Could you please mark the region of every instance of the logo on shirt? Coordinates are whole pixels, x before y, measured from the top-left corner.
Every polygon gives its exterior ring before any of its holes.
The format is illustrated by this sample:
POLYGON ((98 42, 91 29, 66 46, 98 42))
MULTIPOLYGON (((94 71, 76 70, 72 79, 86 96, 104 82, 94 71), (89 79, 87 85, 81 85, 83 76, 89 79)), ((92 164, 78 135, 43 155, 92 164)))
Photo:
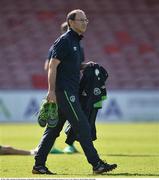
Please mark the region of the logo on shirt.
POLYGON ((82 96, 87 96, 87 92, 86 94, 85 89, 82 93, 82 96))
POLYGON ((73 48, 74 51, 77 51, 77 47, 75 45, 73 48))
POLYGON ((105 89, 105 85, 104 85, 100 87, 102 88, 100 89, 105 89))
POLYGON ((70 100, 71 102, 75 102, 75 96, 73 94, 71 97, 70 95, 70 100))
POLYGON ((99 95, 101 94, 101 90, 98 88, 94 88, 94 95, 98 96, 99 95))
POLYGON ((95 75, 98 76, 99 74, 99 70, 97 69, 95 69, 95 75))

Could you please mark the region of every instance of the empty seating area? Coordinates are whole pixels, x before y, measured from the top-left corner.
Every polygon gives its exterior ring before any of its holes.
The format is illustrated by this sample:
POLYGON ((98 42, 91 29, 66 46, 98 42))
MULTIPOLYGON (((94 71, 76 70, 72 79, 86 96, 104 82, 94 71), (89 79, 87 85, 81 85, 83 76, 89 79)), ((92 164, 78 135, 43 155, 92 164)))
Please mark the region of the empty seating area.
POLYGON ((56 1, 44 0, 0 0, 0 26, 1 30, 0 37, 0 89, 47 89, 47 73, 43 70, 44 62, 47 56, 47 52, 53 41, 57 38, 60 33, 60 24, 65 21, 66 14, 71 10, 79 8, 84 10, 87 14, 90 21, 88 27, 84 40, 83 45, 85 48, 85 53, 86 61, 91 60, 96 61, 107 69, 109 76, 107 84, 108 89, 139 89, 144 90, 159 89, 159 4, 157 0, 124 0, 120 1, 112 0, 102 0, 98 1, 94 0, 87 0, 83 1, 73 0, 60 0, 56 1))

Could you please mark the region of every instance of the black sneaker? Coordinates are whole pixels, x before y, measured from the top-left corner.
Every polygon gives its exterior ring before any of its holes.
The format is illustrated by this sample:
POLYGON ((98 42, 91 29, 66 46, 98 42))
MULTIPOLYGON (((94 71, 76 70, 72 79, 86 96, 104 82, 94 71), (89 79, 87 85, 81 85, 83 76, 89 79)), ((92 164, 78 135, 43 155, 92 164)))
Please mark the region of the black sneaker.
POLYGON ((32 170, 32 174, 45 174, 52 175, 57 173, 51 173, 53 172, 49 171, 47 167, 43 166, 34 166, 32 170))
POLYGON ((93 167, 93 174, 102 174, 102 173, 111 171, 116 168, 117 168, 117 164, 109 164, 105 162, 101 161, 99 161, 97 166, 95 167, 93 167))

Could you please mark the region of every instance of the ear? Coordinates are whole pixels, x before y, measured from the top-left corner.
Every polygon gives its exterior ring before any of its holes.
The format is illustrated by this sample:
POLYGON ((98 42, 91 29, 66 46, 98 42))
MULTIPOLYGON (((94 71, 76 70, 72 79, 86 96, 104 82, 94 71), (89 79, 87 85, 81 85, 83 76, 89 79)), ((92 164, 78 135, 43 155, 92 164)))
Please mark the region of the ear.
POLYGON ((74 21, 70 19, 68 20, 69 22, 70 27, 72 27, 73 22, 74 21))

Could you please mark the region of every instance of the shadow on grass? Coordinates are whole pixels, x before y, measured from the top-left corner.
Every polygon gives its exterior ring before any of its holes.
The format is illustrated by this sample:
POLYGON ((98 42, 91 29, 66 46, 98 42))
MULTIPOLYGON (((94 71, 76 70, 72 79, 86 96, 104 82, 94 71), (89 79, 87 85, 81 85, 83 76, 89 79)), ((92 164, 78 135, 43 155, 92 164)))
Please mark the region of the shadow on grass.
POLYGON ((153 154, 100 154, 102 155, 111 156, 115 156, 128 157, 159 157, 159 153, 158 155, 156 154, 157 155, 153 154))
POLYGON ((159 177, 159 174, 149 174, 135 173, 107 173, 92 175, 94 174, 88 174, 85 176, 84 176, 83 172, 82 174, 78 173, 70 174, 72 175, 65 173, 61 174, 55 174, 61 176, 61 175, 64 176, 72 176, 70 175, 75 176, 81 176, 85 177, 89 176, 87 177, 92 177, 103 176, 101 177, 106 176, 123 176, 132 177, 130 176, 135 177, 135 176, 138 177, 136 176, 140 177, 138 176, 153 177, 159 177))
POLYGON ((149 174, 135 173, 118 173, 112 174, 108 173, 110 174, 102 174, 103 177, 104 175, 111 176, 148 176, 146 177, 150 176, 154 176, 159 177, 159 174, 149 174))

